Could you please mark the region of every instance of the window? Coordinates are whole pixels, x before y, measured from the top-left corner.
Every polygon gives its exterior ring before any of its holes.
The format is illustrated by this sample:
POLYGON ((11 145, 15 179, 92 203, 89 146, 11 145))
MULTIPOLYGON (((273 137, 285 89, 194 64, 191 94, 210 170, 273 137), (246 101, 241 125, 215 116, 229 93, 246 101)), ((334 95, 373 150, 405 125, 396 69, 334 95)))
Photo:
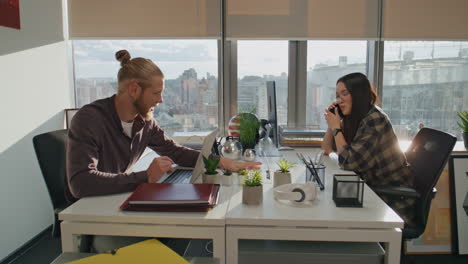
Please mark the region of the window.
POLYGON ((287 124, 287 118, 288 79, 288 41, 284 40, 277 41, 265 40, 260 41, 246 40, 238 41, 238 82, 238 112, 255 112, 260 119, 268 119, 267 96, 266 81, 275 81, 276 89, 278 124, 287 124))
POLYGON ((110 96, 117 91, 117 73, 120 67, 119 62, 115 60, 115 52, 121 49, 127 49, 133 57, 143 57, 151 59, 158 65, 165 75, 164 103, 156 107, 154 114, 155 118, 168 135, 172 136, 177 132, 193 132, 210 130, 218 126, 218 75, 217 40, 74 40, 73 44, 75 69, 76 106, 80 107, 97 99, 110 96))
POLYGON ((317 128, 326 129, 327 125, 323 116, 324 110, 327 107, 335 100, 336 82, 340 77, 353 72, 360 72, 366 74, 367 48, 367 41, 308 41, 307 46, 307 92, 306 115, 306 125, 317 128))
POLYGON ((433 128, 451 133, 461 139, 461 129, 456 125, 459 119, 456 115, 457 111, 467 110, 468 106, 468 42, 428 41, 386 41, 384 53, 383 94, 383 109, 389 116, 399 139, 413 139, 420 126, 433 128))

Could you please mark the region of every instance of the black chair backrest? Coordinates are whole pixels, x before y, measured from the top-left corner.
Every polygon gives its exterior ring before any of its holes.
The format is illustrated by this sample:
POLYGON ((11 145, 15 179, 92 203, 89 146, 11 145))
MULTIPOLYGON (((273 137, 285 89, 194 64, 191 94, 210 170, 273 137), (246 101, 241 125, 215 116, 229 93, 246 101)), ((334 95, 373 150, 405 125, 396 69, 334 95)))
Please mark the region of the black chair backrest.
POLYGON ((422 224, 424 230, 429 212, 432 198, 432 191, 436 184, 446 164, 456 142, 456 137, 450 134, 430 128, 422 128, 417 134, 405 154, 410 165, 414 173, 414 187, 421 195, 421 202, 419 205, 418 220, 418 224, 422 224))
POLYGON ((68 204, 65 194, 66 170, 66 147, 68 138, 66 129, 62 129, 38 135, 33 138, 33 143, 34 147, 41 171, 45 181, 54 209, 63 208, 68 204))

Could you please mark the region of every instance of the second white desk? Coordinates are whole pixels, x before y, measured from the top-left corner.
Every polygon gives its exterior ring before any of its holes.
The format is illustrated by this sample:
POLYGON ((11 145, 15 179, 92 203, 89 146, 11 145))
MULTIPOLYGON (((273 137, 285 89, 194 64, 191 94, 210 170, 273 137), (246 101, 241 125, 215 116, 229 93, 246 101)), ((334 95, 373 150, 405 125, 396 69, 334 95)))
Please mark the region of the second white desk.
MULTIPOLYGON (((311 207, 294 207, 274 200, 272 183, 263 184, 263 204, 256 206, 242 204, 242 186, 234 185, 226 217, 226 254, 227 264, 237 264, 239 253, 239 241, 243 239, 272 240, 323 241, 383 242, 386 246, 386 263, 397 264, 400 260, 401 230, 404 224, 402 219, 375 194, 371 189, 366 186, 364 192, 364 201, 363 208, 337 208, 332 199, 332 174, 337 173, 350 173, 338 169, 337 164, 327 157, 325 159, 326 171, 326 187, 311 207)), ((292 170, 293 182, 298 183, 305 183, 305 167, 301 164, 292 170)), ((284 152, 285 158, 291 161, 299 162, 294 152, 284 152)), ((310 149, 297 150, 308 155, 313 155, 310 149)), ((274 164, 277 159, 271 159, 270 165, 274 164)))

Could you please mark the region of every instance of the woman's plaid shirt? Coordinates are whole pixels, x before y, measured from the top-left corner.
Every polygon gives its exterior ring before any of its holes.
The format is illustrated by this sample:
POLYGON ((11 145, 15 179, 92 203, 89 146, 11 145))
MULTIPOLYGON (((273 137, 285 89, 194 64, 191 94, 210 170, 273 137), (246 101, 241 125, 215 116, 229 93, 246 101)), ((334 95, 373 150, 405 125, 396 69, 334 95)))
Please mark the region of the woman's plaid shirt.
MULTIPOLYGON (((353 141, 345 147, 339 154, 339 164, 341 169, 353 171, 361 176, 371 188, 376 187, 396 186, 401 187, 413 187, 413 175, 409 165, 404 154, 399 147, 398 141, 391 124, 386 114, 377 106, 373 106, 365 117, 360 123, 353 141)), ((390 199, 384 196, 380 197, 404 219, 406 224, 412 224, 414 219, 413 209, 415 202, 413 199, 390 199)))

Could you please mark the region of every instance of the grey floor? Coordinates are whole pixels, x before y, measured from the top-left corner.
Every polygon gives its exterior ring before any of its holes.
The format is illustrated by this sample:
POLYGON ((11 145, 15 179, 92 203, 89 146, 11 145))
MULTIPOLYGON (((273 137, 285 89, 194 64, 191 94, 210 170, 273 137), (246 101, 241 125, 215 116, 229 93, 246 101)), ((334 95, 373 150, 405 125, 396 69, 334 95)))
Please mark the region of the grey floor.
MULTIPOLYGON (((6 264, 50 264, 61 252, 61 247, 60 238, 53 238, 49 232, 47 232, 28 250, 13 260, 6 264)), ((420 264, 437 264, 441 263, 446 264, 468 264, 468 255, 463 256, 449 255, 409 255, 411 256, 406 256, 403 263, 420 264)), ((211 244, 206 240, 192 240, 187 250, 186 255, 189 256, 210 256, 209 250, 210 252, 211 244)))
POLYGON ((50 232, 48 232, 34 244, 33 244, 31 248, 22 254, 14 257, 17 257, 11 262, 5 264, 30 264, 34 263, 41 264, 50 264, 56 257, 60 255, 61 251, 61 243, 60 238, 53 238, 50 232))

